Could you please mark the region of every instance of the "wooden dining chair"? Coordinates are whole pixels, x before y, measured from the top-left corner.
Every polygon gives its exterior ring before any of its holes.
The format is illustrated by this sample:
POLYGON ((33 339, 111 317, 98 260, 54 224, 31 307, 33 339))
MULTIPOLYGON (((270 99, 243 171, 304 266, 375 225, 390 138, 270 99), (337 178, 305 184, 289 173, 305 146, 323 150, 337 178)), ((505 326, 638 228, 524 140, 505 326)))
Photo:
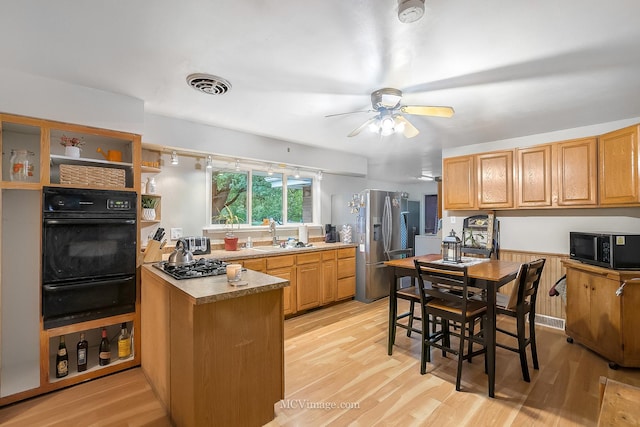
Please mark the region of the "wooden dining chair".
MULTIPOLYGON (((470 361, 473 357, 487 352, 482 329, 476 334, 475 329, 476 321, 482 317, 487 311, 486 302, 471 298, 469 280, 466 267, 450 264, 426 262, 415 260, 415 264, 422 309, 422 321, 421 374, 426 374, 426 364, 431 361, 430 351, 432 346, 441 349, 444 357, 448 353, 456 354, 458 363, 456 381, 456 390, 460 390, 462 363, 464 359, 470 361), (450 339, 451 335, 459 338, 457 347, 452 346, 450 339), (440 324, 440 330, 434 331, 431 322, 440 324), (473 351, 473 343, 480 344, 483 348, 473 351), (465 343, 468 347, 465 353, 465 343)), ((487 367, 485 357, 485 372, 487 367)))
MULTIPOLYGON (((388 354, 392 355, 393 346, 395 342, 395 331, 397 327, 407 330, 407 336, 410 337, 412 332, 421 333, 420 329, 414 328, 414 320, 420 321, 421 317, 415 315, 415 306, 420 303, 420 297, 413 277, 411 283, 407 286, 402 280, 398 280, 395 287, 396 307, 396 313, 397 313, 397 299, 407 300, 410 303, 408 311, 396 314, 395 319, 390 309, 389 314, 389 331, 390 333, 388 347, 388 354), (408 318, 406 323, 400 322, 403 318, 408 318)), ((413 251, 410 247, 409 249, 403 249, 393 250, 385 252, 387 260, 406 258, 413 256, 413 251)))
POLYGON ((517 340, 517 347, 499 342, 495 345, 519 354, 520 358, 523 381, 530 382, 526 351, 526 347, 530 346, 534 369, 539 369, 537 353, 535 329, 535 310, 538 288, 546 259, 542 258, 531 262, 522 264, 514 286, 510 295, 498 294, 496 313, 516 318, 516 332, 496 327, 496 331, 507 335, 517 340), (525 322, 529 321, 529 331, 527 336, 525 322))

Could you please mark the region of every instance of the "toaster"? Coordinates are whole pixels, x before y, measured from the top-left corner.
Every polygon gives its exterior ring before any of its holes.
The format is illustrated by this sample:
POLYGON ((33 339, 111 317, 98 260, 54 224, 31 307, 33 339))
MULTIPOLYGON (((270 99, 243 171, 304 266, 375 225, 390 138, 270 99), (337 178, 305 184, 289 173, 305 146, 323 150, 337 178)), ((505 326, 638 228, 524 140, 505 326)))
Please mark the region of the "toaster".
POLYGON ((194 237, 186 237, 182 239, 186 242, 186 249, 194 255, 203 255, 211 253, 210 240, 208 237, 200 236, 194 237))

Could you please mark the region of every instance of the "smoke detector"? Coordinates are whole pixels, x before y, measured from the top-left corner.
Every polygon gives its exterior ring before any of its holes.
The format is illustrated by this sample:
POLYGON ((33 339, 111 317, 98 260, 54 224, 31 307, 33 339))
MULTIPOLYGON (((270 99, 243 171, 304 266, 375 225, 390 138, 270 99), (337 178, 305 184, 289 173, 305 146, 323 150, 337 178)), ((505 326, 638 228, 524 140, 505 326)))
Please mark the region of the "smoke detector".
POLYGON ((187 83, 196 90, 211 95, 221 95, 227 93, 231 88, 231 84, 225 79, 213 75, 197 73, 187 76, 187 83))
POLYGON ((425 8, 424 4, 424 0, 398 0, 398 16, 399 20, 403 23, 411 23, 416 21, 420 19, 424 14, 425 8))

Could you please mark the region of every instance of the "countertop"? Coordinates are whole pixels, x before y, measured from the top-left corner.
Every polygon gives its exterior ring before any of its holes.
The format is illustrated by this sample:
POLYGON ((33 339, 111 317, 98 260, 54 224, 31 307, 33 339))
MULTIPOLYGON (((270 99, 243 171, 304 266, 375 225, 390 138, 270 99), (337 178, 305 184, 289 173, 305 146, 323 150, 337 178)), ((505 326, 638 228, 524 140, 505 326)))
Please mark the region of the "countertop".
POLYGON ((177 280, 150 264, 142 265, 143 273, 143 281, 142 286, 144 286, 144 274, 149 273, 186 294, 192 300, 194 305, 206 304, 228 299, 237 298, 244 296, 282 288, 289 286, 289 281, 273 276, 250 270, 243 271, 241 283, 244 284, 238 286, 230 285, 227 281, 226 275, 214 276, 177 280))

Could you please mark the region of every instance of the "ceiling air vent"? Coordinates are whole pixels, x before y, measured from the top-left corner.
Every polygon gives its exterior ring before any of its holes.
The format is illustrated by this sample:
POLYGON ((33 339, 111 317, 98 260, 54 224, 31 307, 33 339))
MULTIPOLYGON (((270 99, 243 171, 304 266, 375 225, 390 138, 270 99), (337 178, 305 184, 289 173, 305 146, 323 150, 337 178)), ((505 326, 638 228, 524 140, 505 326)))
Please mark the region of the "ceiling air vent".
POLYGON ((228 92, 231 88, 231 83, 222 78, 213 75, 197 73, 199 74, 192 74, 187 77, 187 83, 196 90, 211 95, 222 95, 228 92))

